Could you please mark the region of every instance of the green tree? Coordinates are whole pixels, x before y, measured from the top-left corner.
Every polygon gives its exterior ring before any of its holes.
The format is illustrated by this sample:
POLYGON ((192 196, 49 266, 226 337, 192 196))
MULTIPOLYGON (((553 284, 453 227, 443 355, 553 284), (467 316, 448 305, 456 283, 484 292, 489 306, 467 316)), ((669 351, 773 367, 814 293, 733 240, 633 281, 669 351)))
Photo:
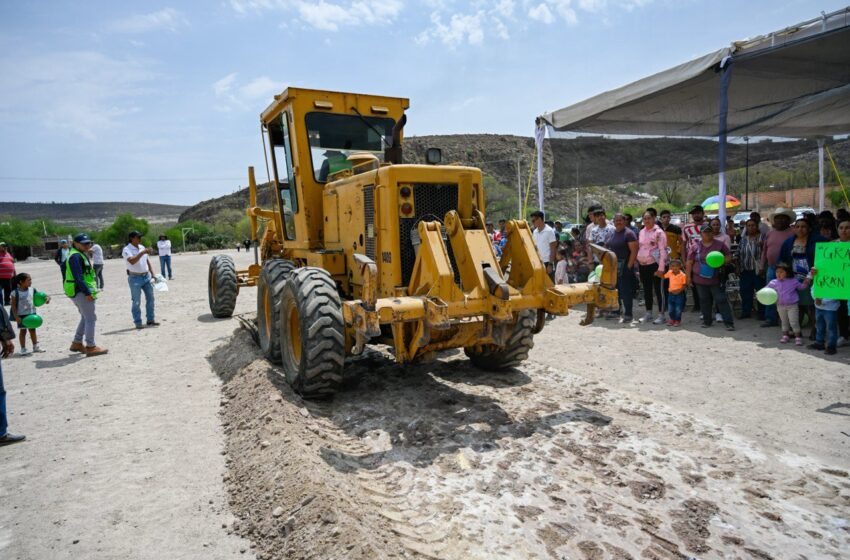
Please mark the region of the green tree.
POLYGON ((26 222, 22 220, 13 218, 4 219, 0 218, 0 241, 5 241, 9 246, 27 247, 41 243, 40 234, 41 230, 35 226, 35 222, 26 222))
POLYGON ((93 238, 100 244, 106 246, 122 244, 126 244, 128 239, 127 237, 130 232, 134 230, 139 231, 143 237, 142 243, 148 247, 152 241, 146 237, 149 230, 149 225, 147 221, 140 218, 135 218, 132 214, 126 213, 118 215, 112 224, 106 228, 94 234, 93 238))

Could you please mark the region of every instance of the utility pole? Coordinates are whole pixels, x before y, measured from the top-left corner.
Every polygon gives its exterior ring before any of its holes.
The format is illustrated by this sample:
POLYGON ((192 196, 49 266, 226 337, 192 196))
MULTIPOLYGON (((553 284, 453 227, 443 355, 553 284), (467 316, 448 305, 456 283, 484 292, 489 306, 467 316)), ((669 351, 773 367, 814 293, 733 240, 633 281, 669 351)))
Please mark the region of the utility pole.
POLYGON ((183 227, 185 228, 181 228, 182 234, 182 238, 183 250, 184 254, 186 252, 185 237, 187 231, 194 231, 194 227, 187 227, 189 228, 183 227))
POLYGON ((522 193, 521 170, 520 169, 521 163, 521 159, 518 155, 516 165, 517 182, 518 196, 518 214, 517 219, 523 219, 522 212, 522 204, 523 200, 522 193))
POLYGON ((745 136, 744 138, 746 146, 745 151, 745 211, 750 209, 748 201, 749 183, 749 137, 745 136))
POLYGON ((579 202, 579 162, 578 153, 576 153, 576 213, 576 223, 578 226, 579 222, 580 209, 579 202))

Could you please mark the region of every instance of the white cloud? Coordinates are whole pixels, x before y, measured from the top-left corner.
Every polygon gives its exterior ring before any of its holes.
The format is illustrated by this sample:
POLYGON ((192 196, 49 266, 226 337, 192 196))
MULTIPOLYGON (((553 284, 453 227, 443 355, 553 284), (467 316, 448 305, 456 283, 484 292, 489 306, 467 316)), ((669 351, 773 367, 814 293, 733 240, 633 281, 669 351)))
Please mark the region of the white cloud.
POLYGON ((175 32, 182 28, 187 27, 189 24, 185 17, 179 11, 172 8, 166 8, 152 13, 133 15, 123 19, 113 21, 107 25, 107 29, 112 32, 117 33, 139 34, 153 31, 164 30, 175 32))
POLYGON ((393 22, 403 10, 404 6, 402 0, 319 0, 318 2, 301 0, 230 0, 231 8, 240 15, 246 15, 252 12, 258 13, 275 11, 295 13, 301 21, 310 26, 323 31, 337 31, 342 27, 352 27, 362 25, 380 25, 393 22))
POLYGON ((152 80, 156 77, 148 61, 131 58, 114 58, 96 51, 69 51, 23 56, 11 56, 0 59, 0 74, 16 77, 0 90, 0 120, 8 122, 34 122, 41 126, 64 131, 89 140, 94 140, 102 133, 120 126, 126 116, 140 111, 137 98, 150 92, 152 80))
POLYGON ((287 87, 284 83, 273 80, 267 76, 260 76, 242 84, 237 83, 238 74, 234 72, 227 75, 212 84, 212 89, 216 98, 223 102, 216 105, 216 109, 220 111, 227 111, 238 109, 256 108, 264 103, 270 102, 274 95, 283 91, 287 87))
POLYGON ((554 17, 546 3, 542 3, 532 7, 528 10, 528 16, 533 20, 539 21, 548 25, 554 22, 554 17))
POLYGON ((479 45, 483 42, 484 34, 482 27, 485 17, 484 11, 469 15, 459 14, 453 14, 447 24, 443 23, 440 14, 435 12, 431 15, 432 27, 417 36, 416 41, 421 44, 425 44, 435 39, 452 48, 456 47, 464 43, 472 45, 479 45))

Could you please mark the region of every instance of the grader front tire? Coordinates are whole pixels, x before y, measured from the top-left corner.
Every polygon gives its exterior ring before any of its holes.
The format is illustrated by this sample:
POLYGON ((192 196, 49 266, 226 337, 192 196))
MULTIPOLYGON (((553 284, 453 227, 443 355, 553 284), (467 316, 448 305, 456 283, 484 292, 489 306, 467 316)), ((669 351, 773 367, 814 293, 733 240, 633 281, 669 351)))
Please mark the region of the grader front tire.
POLYGON ((342 308, 336 284, 326 270, 317 268, 305 267, 294 270, 284 284, 280 302, 280 344, 282 365, 288 382, 294 390, 306 398, 318 398, 331 396, 337 391, 342 381, 342 373, 345 355, 345 338, 342 308))
POLYGON ((295 268, 295 264, 291 261, 279 259, 274 259, 264 262, 257 284, 257 316, 259 345, 265 357, 271 361, 277 363, 281 361, 280 348, 280 297, 286 280, 295 268))
POLYGON ((210 262, 208 274, 208 298, 210 310, 213 316, 217 318, 226 318, 231 317, 235 308, 238 289, 236 268, 232 258, 226 255, 214 255, 210 262))
POLYGON ((533 335, 536 323, 536 314, 534 310, 524 310, 519 313, 507 343, 503 347, 490 344, 468 347, 464 349, 472 364, 481 369, 494 371, 507 369, 518 366, 528 358, 529 352, 533 347, 533 335))

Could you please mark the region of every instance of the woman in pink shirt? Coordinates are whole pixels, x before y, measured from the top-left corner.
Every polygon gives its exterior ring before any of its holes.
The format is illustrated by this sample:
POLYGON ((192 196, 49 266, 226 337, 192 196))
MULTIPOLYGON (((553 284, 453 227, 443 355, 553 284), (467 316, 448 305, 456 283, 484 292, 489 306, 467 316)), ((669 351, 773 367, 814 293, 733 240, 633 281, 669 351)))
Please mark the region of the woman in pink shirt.
POLYGON ((662 324, 666 321, 663 310, 662 289, 662 280, 666 266, 667 254, 667 242, 665 233, 655 222, 655 215, 648 211, 643 214, 643 228, 639 231, 637 260, 639 267, 639 274, 644 293, 646 313, 640 322, 648 323, 652 318, 653 293, 657 299, 659 312, 652 324, 662 324))

